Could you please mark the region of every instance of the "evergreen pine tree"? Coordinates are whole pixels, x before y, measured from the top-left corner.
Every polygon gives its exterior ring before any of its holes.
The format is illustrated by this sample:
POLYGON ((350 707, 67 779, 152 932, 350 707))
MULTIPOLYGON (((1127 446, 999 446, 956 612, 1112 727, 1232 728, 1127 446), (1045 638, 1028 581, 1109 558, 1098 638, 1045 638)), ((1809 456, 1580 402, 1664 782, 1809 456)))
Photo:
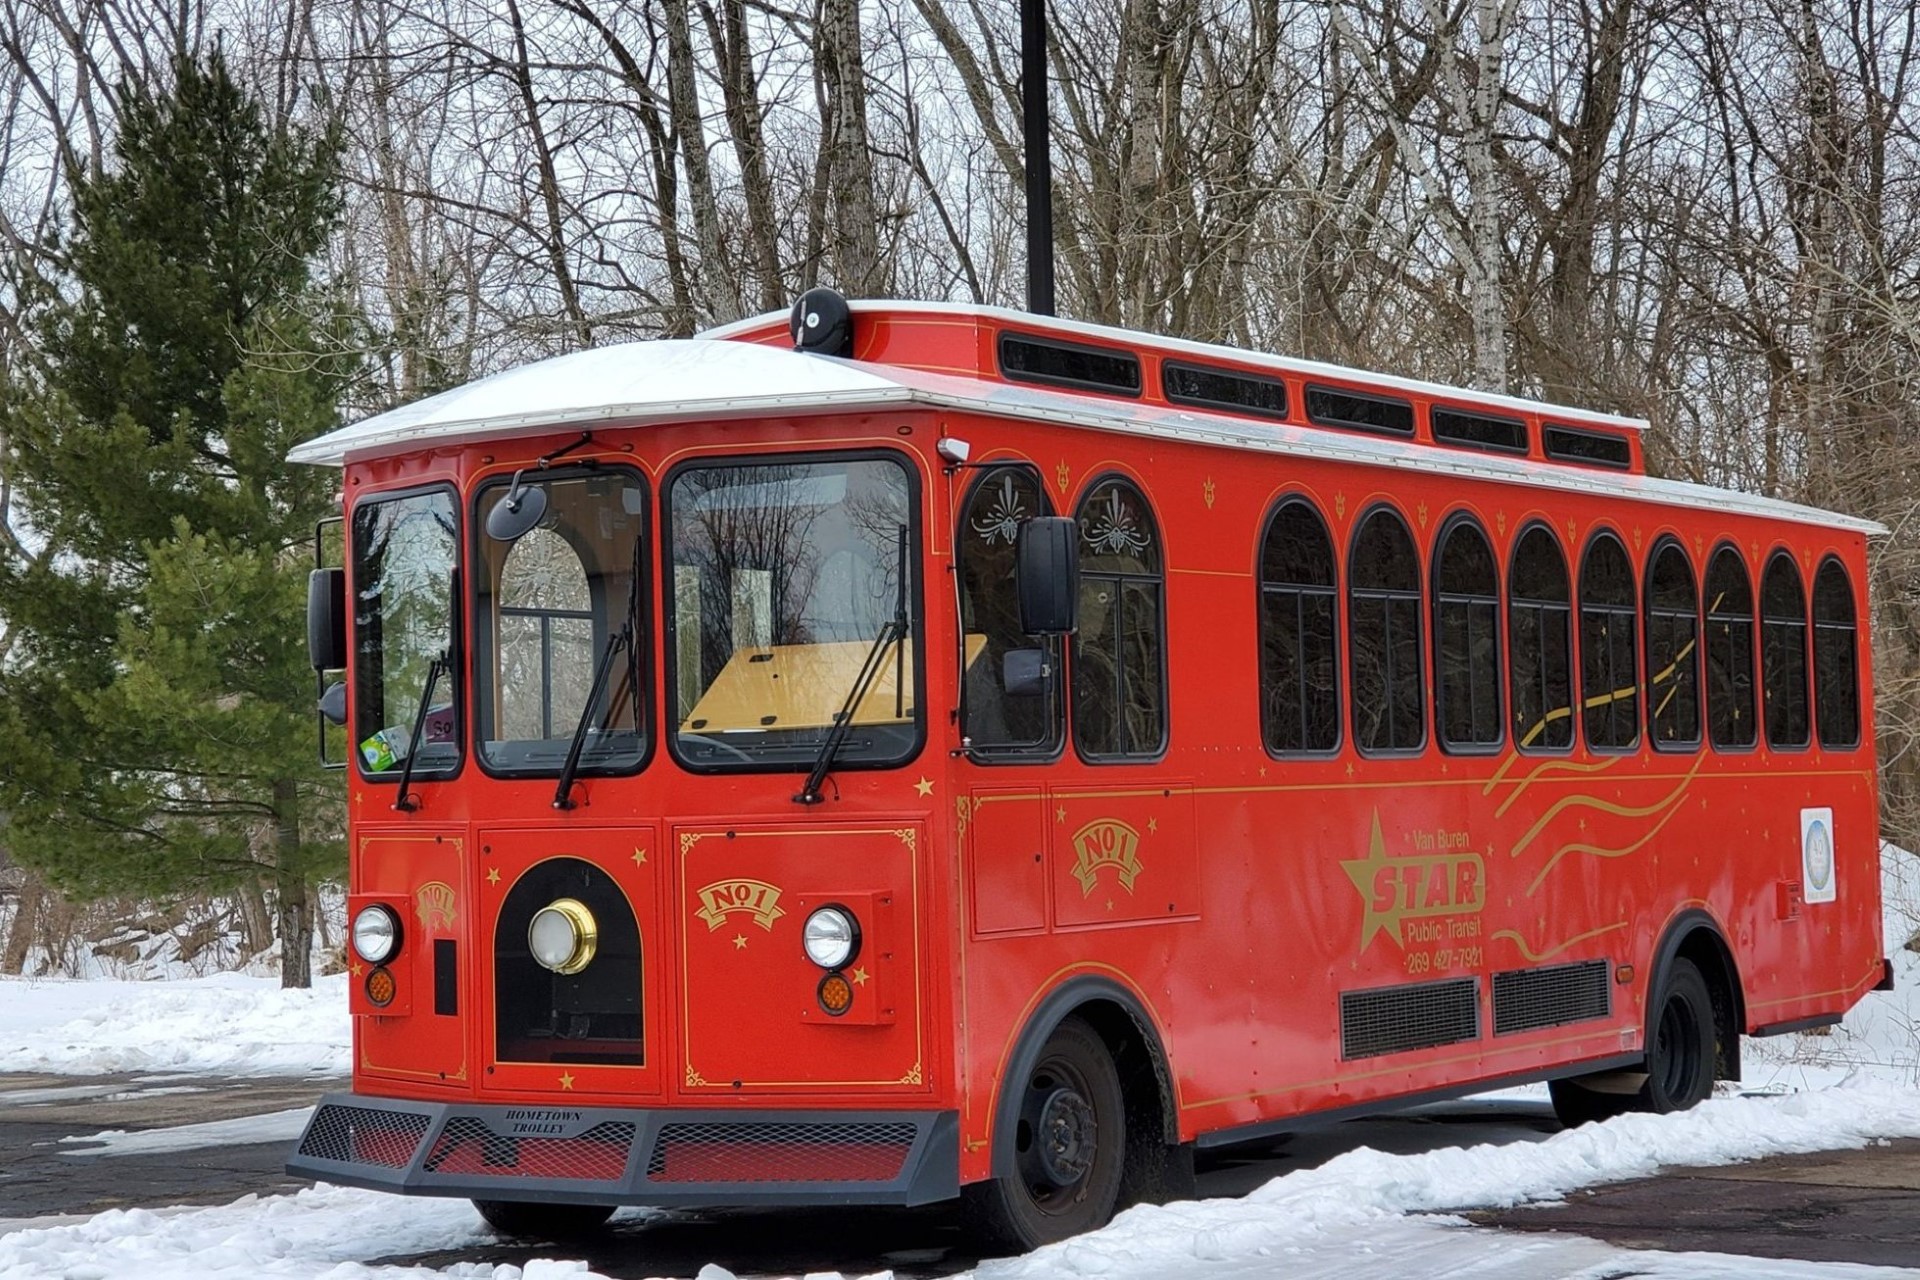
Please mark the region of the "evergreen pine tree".
POLYGON ((285 985, 308 984, 309 886, 342 867, 338 785, 314 760, 313 684, 300 618, 314 522, 331 510, 332 474, 283 461, 291 444, 330 428, 353 368, 343 315, 313 281, 310 266, 337 220, 338 131, 267 121, 217 51, 174 59, 170 84, 126 83, 117 94, 117 139, 106 172, 72 174, 72 231, 58 252, 68 276, 39 312, 40 362, 5 388, 14 493, 42 549, 33 559, 0 562, 0 604, 14 643, 0 681, 0 795, 14 855, 75 893, 215 891, 263 876, 273 887, 285 985))

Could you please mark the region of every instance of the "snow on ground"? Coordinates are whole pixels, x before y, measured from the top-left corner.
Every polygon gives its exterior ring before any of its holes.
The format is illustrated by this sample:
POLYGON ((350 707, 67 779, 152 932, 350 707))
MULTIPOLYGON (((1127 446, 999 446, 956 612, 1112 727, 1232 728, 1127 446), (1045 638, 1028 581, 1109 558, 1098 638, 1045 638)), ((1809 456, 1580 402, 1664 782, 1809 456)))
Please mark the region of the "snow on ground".
POLYGON ((350 1028, 344 975, 320 978, 310 990, 282 990, 277 979, 228 974, 170 982, 84 981, 0 977, 0 1071, 92 1075, 127 1072, 191 1072, 214 1075, 348 1074, 350 1028))
MULTIPOLYGON (((1754 1280, 1920 1280, 1920 1271, 1619 1249, 1590 1240, 1473 1229, 1449 1212, 1557 1199, 1578 1188, 1650 1174, 1664 1166, 1725 1164, 1769 1155, 1864 1146, 1891 1137, 1920 1137, 1920 956, 1903 949, 1920 913, 1920 858, 1893 848, 1886 851, 1887 936, 1899 986, 1868 998, 1832 1033, 1747 1042, 1747 1096, 1719 1097, 1684 1116, 1628 1116, 1539 1140, 1392 1156, 1364 1148, 1274 1180, 1245 1198, 1135 1207, 1102 1231, 1019 1258, 983 1263, 976 1280, 1087 1276, 1110 1280, 1158 1280, 1165 1276, 1260 1280, 1401 1276, 1592 1280, 1621 1275, 1754 1280)), ((364 1265, 364 1259, 475 1247, 492 1238, 468 1204, 323 1186, 302 1193, 203 1209, 113 1211, 80 1222, 0 1225, 0 1279, 311 1280, 591 1280, 586 1264, 552 1259, 524 1267, 465 1264, 442 1270, 364 1265)), ((344 1073, 348 1064, 344 980, 326 978, 313 992, 283 992, 268 979, 231 976, 160 984, 0 980, 0 1070, 71 1074, 184 1071, 220 1074, 344 1073)), ((298 1112, 256 1119, 230 1133, 210 1124, 150 1135, 95 1135, 108 1154, 158 1142, 179 1146, 252 1139, 257 1131, 292 1132, 298 1112)), ((702 1280, 725 1280, 729 1273, 711 1265, 702 1280)))

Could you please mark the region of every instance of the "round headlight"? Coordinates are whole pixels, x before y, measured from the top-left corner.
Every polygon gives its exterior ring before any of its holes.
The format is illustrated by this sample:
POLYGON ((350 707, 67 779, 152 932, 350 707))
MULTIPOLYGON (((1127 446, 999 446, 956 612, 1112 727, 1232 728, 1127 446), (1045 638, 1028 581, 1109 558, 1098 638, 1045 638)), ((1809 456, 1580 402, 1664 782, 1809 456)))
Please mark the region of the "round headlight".
POLYGON ((396 913, 386 906, 375 904, 361 909, 354 917, 350 931, 352 947, 361 960, 374 965, 385 964, 397 954, 401 939, 400 920, 396 913))
POLYGON ((555 973, 569 975, 582 972, 593 959, 597 946, 597 926, 591 913, 585 905, 574 899, 559 899, 535 913, 529 925, 528 934, 529 949, 536 962, 555 973))
POLYGON ((842 968, 851 961, 857 952, 860 940, 859 928, 852 914, 843 907, 827 906, 814 911, 806 920, 803 930, 803 945, 807 955, 816 965, 829 970, 842 968))

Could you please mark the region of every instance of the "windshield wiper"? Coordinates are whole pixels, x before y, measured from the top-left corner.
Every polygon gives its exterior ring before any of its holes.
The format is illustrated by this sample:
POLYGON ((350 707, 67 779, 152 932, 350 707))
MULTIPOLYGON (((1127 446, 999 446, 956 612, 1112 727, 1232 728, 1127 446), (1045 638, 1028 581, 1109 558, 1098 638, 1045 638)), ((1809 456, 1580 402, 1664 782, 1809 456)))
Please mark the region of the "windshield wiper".
MULTIPOLYGON (((641 557, 641 541, 636 537, 629 573, 629 590, 625 620, 620 630, 609 637, 596 668, 590 689, 572 737, 557 783, 552 807, 567 811, 575 807, 570 797, 594 709, 606 685, 615 655, 624 650, 630 659, 627 683, 633 703, 635 726, 640 723, 638 674, 635 663, 634 620, 640 601, 639 576, 641 557)), ((609 699, 607 710, 601 721, 602 731, 611 722, 615 700, 609 699)))
MULTIPOLYGON (((899 524, 898 534, 896 607, 894 617, 884 624, 867 654, 841 709, 835 715, 827 736, 800 792, 792 798, 795 803, 810 805, 822 802, 821 786, 837 754, 850 734, 855 711, 884 667, 883 655, 890 644, 903 646, 910 631, 907 605, 908 531, 906 524, 899 524)), ((903 652, 896 669, 896 710, 904 716, 904 692, 899 686, 904 670, 903 652)))
POLYGON ((397 811, 412 812, 419 807, 419 799, 410 794, 411 778, 423 744, 422 737, 433 693, 441 676, 451 668, 450 652, 444 651, 430 662, 407 749, 407 753, 393 807, 397 811))

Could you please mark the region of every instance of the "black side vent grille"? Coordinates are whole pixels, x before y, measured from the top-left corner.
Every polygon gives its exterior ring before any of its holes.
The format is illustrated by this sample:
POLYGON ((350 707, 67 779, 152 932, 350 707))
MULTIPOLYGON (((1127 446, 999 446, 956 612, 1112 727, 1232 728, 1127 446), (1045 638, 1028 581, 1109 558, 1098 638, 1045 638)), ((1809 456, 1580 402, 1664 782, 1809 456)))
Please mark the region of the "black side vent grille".
POLYGON ((1631 447, 1627 439, 1606 433, 1583 431, 1568 427, 1549 425, 1544 428, 1544 450, 1547 456, 1556 460, 1590 464, 1625 470, 1631 469, 1632 461, 1631 447))
POLYGON ((1022 336, 1009 333, 1000 335, 999 356, 1002 374, 1010 380, 1097 390, 1129 396, 1139 396, 1142 385, 1140 360, 1133 353, 1123 350, 1069 343, 1049 338, 1022 336))
POLYGON ((1342 1056, 1347 1061, 1477 1039, 1479 1034, 1477 980, 1470 978, 1341 993, 1342 1056))
POLYGON ((1543 968, 1498 972, 1493 977, 1493 1001, 1496 1036, 1605 1018, 1611 1014, 1610 963, 1602 958, 1592 961, 1543 968))

